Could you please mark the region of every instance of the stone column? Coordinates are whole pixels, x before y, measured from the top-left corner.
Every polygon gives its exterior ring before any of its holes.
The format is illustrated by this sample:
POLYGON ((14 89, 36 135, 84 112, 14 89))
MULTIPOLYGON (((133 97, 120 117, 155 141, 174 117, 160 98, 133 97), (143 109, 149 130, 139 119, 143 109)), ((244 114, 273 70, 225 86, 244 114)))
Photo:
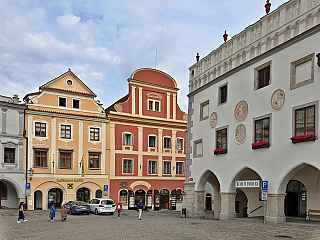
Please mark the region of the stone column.
POLYGON ((195 182, 185 182, 184 185, 184 190, 185 194, 183 198, 183 201, 182 208, 186 208, 187 213, 187 217, 205 218, 204 217, 204 191, 194 191, 195 186, 195 182))
POLYGON ((221 192, 221 207, 220 220, 225 220, 233 218, 236 218, 235 207, 235 202, 236 192, 230 192, 232 193, 226 192, 221 192))
POLYGON ((195 217, 199 218, 203 218, 205 217, 204 212, 204 201, 205 197, 204 196, 205 192, 204 190, 202 191, 195 191, 195 217))
POLYGON ((286 222, 286 218, 284 212, 284 202, 286 194, 268 194, 267 206, 266 215, 266 222, 277 223, 282 223, 286 222))

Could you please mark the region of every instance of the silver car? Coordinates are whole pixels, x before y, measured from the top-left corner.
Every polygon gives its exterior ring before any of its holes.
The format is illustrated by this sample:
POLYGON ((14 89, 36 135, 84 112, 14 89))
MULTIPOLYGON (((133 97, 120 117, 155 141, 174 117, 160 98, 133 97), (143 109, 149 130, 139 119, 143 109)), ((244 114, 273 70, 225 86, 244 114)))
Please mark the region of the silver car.
POLYGON ((112 199, 100 198, 94 198, 89 202, 90 210, 90 211, 95 213, 96 215, 102 213, 109 213, 112 215, 114 214, 115 210, 115 204, 113 200, 112 199))

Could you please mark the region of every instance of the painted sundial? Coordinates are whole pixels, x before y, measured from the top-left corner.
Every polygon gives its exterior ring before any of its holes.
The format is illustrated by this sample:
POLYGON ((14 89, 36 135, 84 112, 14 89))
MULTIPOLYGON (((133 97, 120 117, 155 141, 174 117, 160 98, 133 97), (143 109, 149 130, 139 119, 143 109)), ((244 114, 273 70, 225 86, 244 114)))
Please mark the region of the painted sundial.
POLYGON ((214 112, 210 115, 209 124, 211 128, 215 128, 217 124, 218 120, 218 116, 216 112, 214 112))
POLYGON ((283 90, 282 89, 278 89, 272 94, 271 101, 271 107, 272 109, 277 111, 281 109, 283 107, 285 100, 285 94, 283 90))
POLYGON ((236 128, 235 133, 235 139, 236 143, 241 144, 244 142, 245 142, 246 138, 246 127, 243 123, 239 124, 236 128))
POLYGON ((243 100, 239 102, 238 103, 235 108, 234 112, 234 116, 236 120, 241 122, 242 121, 246 119, 248 112, 248 105, 246 101, 243 100))

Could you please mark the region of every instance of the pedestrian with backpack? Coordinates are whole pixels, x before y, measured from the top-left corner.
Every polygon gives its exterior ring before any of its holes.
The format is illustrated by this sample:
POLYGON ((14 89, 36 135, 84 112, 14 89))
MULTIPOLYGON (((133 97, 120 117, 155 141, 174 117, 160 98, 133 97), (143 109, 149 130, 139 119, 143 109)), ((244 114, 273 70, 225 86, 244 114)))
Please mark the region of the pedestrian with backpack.
POLYGON ((122 208, 123 208, 121 203, 119 201, 117 205, 116 204, 116 209, 118 212, 118 219, 120 219, 120 215, 122 208))

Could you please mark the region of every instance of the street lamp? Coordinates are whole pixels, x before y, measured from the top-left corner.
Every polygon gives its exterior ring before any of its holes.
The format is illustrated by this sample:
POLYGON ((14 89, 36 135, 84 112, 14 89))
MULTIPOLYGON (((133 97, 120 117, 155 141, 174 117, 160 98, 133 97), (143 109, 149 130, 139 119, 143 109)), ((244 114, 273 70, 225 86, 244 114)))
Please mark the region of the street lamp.
POLYGON ((28 169, 30 180, 31 181, 33 174, 34 170, 30 167, 29 171, 28 169))

